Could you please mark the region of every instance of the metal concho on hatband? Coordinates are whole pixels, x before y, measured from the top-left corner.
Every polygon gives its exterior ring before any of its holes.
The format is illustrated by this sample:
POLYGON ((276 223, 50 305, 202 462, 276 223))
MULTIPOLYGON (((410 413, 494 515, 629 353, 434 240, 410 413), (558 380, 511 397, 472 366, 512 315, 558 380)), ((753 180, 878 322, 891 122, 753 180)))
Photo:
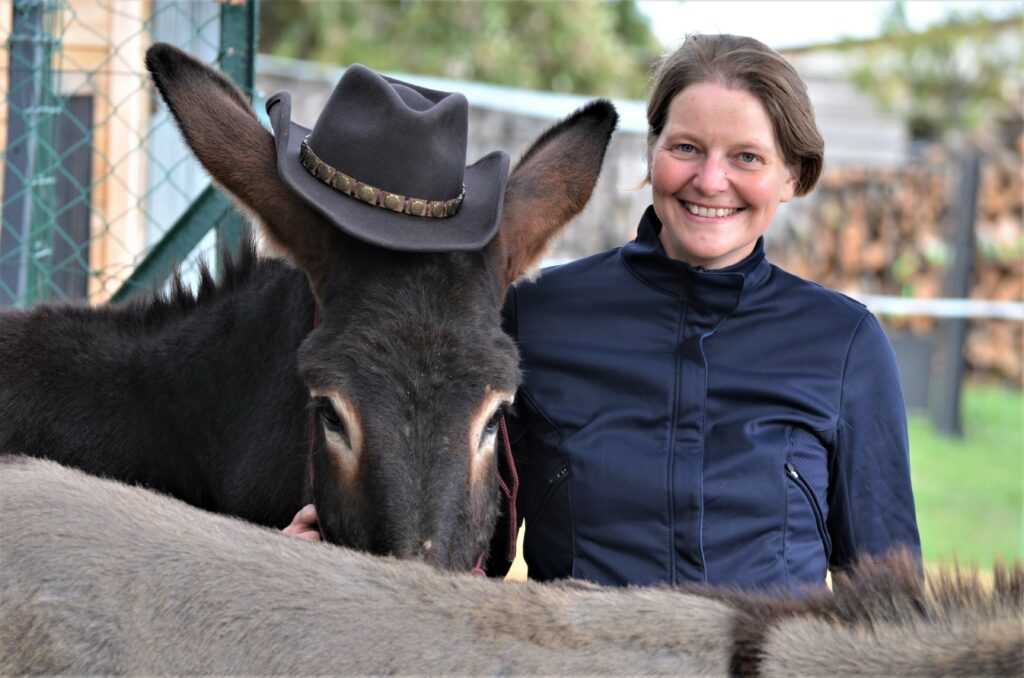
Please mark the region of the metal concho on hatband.
POLYGON ((300 159, 304 168, 320 181, 341 192, 368 204, 393 211, 421 217, 440 218, 450 217, 456 214, 465 196, 465 185, 457 198, 445 200, 432 200, 408 197, 386 191, 359 181, 341 172, 321 160, 309 146, 307 137, 301 142, 300 159))

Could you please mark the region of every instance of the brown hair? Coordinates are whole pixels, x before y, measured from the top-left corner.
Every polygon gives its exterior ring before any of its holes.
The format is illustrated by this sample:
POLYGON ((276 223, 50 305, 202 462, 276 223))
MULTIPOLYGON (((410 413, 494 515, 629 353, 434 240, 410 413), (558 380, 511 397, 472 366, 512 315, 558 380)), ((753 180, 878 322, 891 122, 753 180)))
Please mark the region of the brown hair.
MULTIPOLYGON (((805 84, 790 63, 778 53, 756 39, 732 35, 695 35, 688 35, 682 46, 662 59, 656 69, 647 106, 648 132, 648 148, 652 148, 664 127, 671 102, 676 95, 690 85, 712 81, 749 92, 761 101, 772 123, 776 138, 787 165, 800 167, 794 195, 805 195, 814 187, 821 173, 823 162, 824 142, 817 127, 805 84)), ((649 167, 647 181, 651 178, 649 167)))

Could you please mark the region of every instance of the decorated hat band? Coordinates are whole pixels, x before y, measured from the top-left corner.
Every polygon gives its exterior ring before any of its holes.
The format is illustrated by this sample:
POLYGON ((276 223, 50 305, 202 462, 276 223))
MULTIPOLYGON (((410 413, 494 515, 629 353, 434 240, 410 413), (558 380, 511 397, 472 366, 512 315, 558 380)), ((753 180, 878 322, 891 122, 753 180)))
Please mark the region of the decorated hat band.
POLYGON ((338 191, 368 204, 393 211, 420 217, 443 218, 455 215, 463 201, 466 191, 464 184, 458 197, 446 200, 431 200, 404 196, 381 189, 359 181, 341 172, 321 160, 309 146, 308 137, 301 142, 300 159, 304 168, 317 179, 338 191))

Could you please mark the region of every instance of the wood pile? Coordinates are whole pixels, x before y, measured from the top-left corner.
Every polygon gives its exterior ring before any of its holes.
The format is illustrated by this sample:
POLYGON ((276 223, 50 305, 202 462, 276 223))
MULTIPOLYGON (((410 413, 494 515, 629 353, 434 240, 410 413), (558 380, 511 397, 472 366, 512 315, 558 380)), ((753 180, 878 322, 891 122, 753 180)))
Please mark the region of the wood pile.
MULTIPOLYGON (((929 299, 950 296, 946 286, 949 269, 957 255, 952 236, 956 212, 951 200, 961 200, 956 163, 942 149, 932 149, 916 164, 897 168, 835 167, 827 170, 817 188, 809 197, 792 204, 767 237, 771 260, 790 272, 849 294, 875 294, 929 299)), ((1021 150, 995 149, 983 155, 975 227, 975 251, 970 298, 983 300, 1024 301, 1024 173, 1021 150)), ((1024 388, 1024 324, 1020 320, 971 319, 965 355, 972 379, 996 379, 1024 388)), ((928 316, 886 316, 881 318, 888 331, 924 336, 932 332, 940 321, 928 316)))

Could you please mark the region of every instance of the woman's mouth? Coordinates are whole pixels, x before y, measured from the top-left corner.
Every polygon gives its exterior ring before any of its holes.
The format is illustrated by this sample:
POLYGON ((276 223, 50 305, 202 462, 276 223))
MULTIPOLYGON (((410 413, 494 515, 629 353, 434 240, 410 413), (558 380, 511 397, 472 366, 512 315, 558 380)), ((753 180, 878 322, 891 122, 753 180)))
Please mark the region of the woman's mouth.
POLYGON ((680 201, 684 208, 694 215, 704 217, 727 217, 740 211, 742 208, 711 207, 699 205, 686 201, 680 201))

